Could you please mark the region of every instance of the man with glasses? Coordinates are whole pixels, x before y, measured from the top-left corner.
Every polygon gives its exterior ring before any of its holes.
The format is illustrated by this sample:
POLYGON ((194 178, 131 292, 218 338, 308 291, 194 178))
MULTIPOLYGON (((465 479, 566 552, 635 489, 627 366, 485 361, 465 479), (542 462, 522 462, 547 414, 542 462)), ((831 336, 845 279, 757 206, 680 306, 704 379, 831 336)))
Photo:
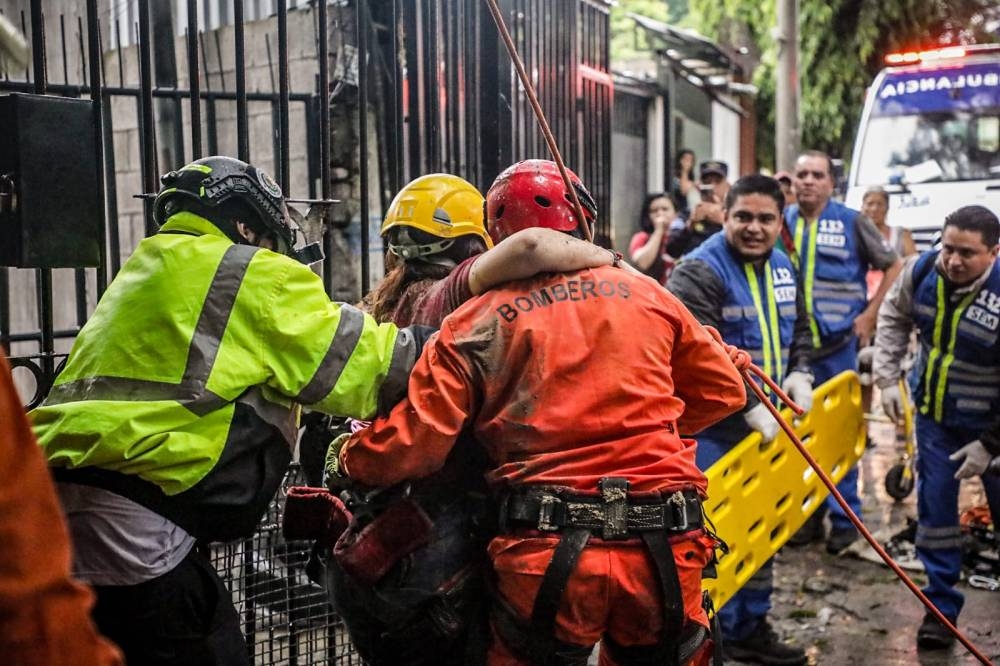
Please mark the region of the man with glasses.
MULTIPOLYGON (((878 309, 888 289, 902 268, 902 262, 871 221, 861 213, 833 200, 834 181, 831 158, 823 152, 810 150, 801 154, 796 162, 794 174, 797 203, 785 210, 785 248, 796 270, 798 283, 805 299, 813 350, 811 367, 818 386, 844 371, 857 369, 859 343, 866 344, 873 337, 878 309), (874 296, 868 301, 866 275, 870 269, 882 270, 884 274, 874 296)), ((828 497, 824 507, 819 508, 789 543, 793 545, 804 545, 824 538, 823 517, 828 510, 831 518, 831 529, 826 548, 830 554, 838 554, 858 538, 857 531, 833 497, 828 497)), ((857 488, 858 473, 855 467, 848 471, 837 487, 855 513, 861 516, 861 503, 857 488)))
MULTIPOLYGON (((701 323, 717 327, 725 341, 748 351, 756 364, 776 380, 784 380, 784 388, 795 401, 808 410, 812 400, 812 375, 808 365, 811 343, 804 301, 796 284, 794 269, 787 255, 774 248, 780 230, 784 197, 778 181, 758 174, 739 179, 726 196, 723 232, 708 239, 678 264, 667 285, 701 323)), ((767 619, 773 587, 772 563, 769 559, 732 599, 719 611, 727 659, 773 664, 806 664, 804 649, 781 642, 767 619)), ((704 471, 754 431, 759 432, 766 443, 776 438, 778 425, 768 409, 748 392, 747 407, 697 435, 697 466, 704 471)))

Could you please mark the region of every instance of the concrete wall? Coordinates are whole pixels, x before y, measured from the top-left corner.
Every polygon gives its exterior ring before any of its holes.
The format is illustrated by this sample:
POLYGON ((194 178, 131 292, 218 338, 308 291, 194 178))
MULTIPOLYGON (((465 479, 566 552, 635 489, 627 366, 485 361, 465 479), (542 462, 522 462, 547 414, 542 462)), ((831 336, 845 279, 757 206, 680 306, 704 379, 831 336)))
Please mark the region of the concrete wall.
MULTIPOLYGON (((361 297, 358 270, 360 251, 360 183, 358 175, 356 90, 350 85, 333 87, 341 93, 334 99, 333 130, 346 144, 339 157, 333 155, 334 197, 344 201, 332 210, 335 219, 334 248, 339 250, 334 278, 336 297, 351 301, 361 297)), ((145 235, 142 201, 133 197, 142 192, 138 103, 135 97, 115 96, 110 99, 118 214, 116 223, 120 238, 120 261, 125 261, 145 235)), ((63 84, 59 13, 65 14, 69 83, 82 83, 84 66, 79 53, 78 17, 82 22, 86 49, 86 6, 73 0, 45 0, 48 80, 63 84)), ((318 71, 315 17, 312 9, 296 9, 288 13, 289 85, 291 93, 314 93, 318 71)), ((278 90, 276 18, 245 23, 247 91, 267 92, 278 90)), ((235 91, 234 29, 230 26, 204 35, 204 60, 200 62, 202 91, 235 91)), ((11 299, 11 329, 14 334, 36 331, 40 328, 35 283, 35 270, 1 269, 8 271, 11 299)), ((249 106, 250 160, 278 177, 270 102, 252 102, 249 106)), ((305 115, 303 103, 290 104, 290 197, 305 198, 309 195, 305 115)), ((139 55, 135 45, 119 50, 104 51, 105 85, 139 88, 139 55)), ((77 327, 75 275, 73 270, 58 270, 53 273, 55 330, 77 327)), ((373 284, 383 273, 378 230, 381 217, 378 183, 377 145, 372 134, 368 163, 370 170, 370 224, 372 243, 371 275, 373 284)), ((181 104, 184 154, 174 154, 171 137, 157 136, 156 174, 165 172, 192 160, 189 103, 181 104)), ((236 102, 218 102, 218 154, 237 155, 236 102)), ((353 26, 344 22, 353 7, 330 7, 331 77, 336 70, 337 55, 353 37, 353 26)), ((179 90, 189 88, 185 38, 174 41, 179 90)), ((0 0, 0 7, 7 16, 18 17, 21 10, 30 17, 27 0, 0 0)), ((96 270, 87 268, 86 315, 96 307, 96 270)), ((12 343, 12 356, 36 354, 40 348, 37 342, 12 343)), ((202 152, 209 154, 207 104, 202 103, 202 152)), ((72 338, 56 339, 56 352, 69 352, 72 338)), ((104 48, 115 43, 105 25, 103 39, 104 48)), ((32 381, 18 378, 24 393, 30 393, 32 381)), ((374 110, 369 118, 369 132, 375 127, 374 110)), ((23 72, 10 74, 12 79, 24 79, 23 72)), ((380 100, 372 99, 372 108, 377 109, 380 100)))

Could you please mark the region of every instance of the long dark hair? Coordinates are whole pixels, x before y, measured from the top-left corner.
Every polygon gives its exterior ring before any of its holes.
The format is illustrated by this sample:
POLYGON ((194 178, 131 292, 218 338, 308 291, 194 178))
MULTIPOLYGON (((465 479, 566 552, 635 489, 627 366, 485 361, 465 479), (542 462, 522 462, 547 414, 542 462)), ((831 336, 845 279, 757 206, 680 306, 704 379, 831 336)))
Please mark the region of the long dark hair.
POLYGON ((669 200, 674 207, 675 211, 679 210, 677 203, 671 194, 663 192, 647 194, 643 201, 640 211, 639 218, 639 229, 644 232, 651 234, 654 230, 649 214, 651 205, 657 198, 665 198, 669 200))
MULTIPOLYGON (((676 175, 680 176, 681 161, 684 156, 690 154, 693 159, 695 155, 694 151, 686 148, 682 148, 675 154, 674 171, 676 175)), ((692 161, 692 166, 687 175, 690 180, 695 180, 695 163, 694 159, 692 161)))
MULTIPOLYGON (((427 262, 416 259, 405 261, 388 251, 386 257, 387 275, 371 292, 363 298, 361 305, 378 323, 392 321, 401 300, 411 286, 419 282, 426 281, 429 285, 448 276, 455 266, 427 262)), ((486 250, 485 243, 478 236, 470 234, 458 237, 450 247, 438 254, 459 263, 486 250)), ((441 237, 416 229, 408 229, 411 238, 418 243, 428 243, 441 240, 441 237)))

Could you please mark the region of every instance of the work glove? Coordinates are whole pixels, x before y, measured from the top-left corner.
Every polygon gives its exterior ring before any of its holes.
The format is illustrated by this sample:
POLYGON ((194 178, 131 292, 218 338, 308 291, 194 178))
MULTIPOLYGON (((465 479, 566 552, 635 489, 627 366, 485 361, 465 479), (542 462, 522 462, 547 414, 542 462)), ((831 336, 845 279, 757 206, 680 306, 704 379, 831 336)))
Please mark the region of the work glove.
POLYGON ((765 443, 773 441, 777 435, 779 430, 779 425, 764 403, 760 403, 745 413, 744 418, 747 425, 755 431, 760 433, 765 443))
POLYGON ((898 382, 881 387, 881 405, 887 417, 894 422, 899 422, 903 417, 904 410, 903 401, 903 397, 898 382))
POLYGON ((949 456, 950 461, 963 461, 953 478, 962 479, 981 475, 987 470, 993 457, 985 447, 980 440, 975 440, 949 456))
POLYGON ((860 349, 858 353, 858 362, 859 366, 871 366, 873 362, 875 354, 875 345, 869 345, 860 349))
POLYGON ((325 461, 325 483, 331 492, 338 493, 342 490, 351 485, 350 479, 342 472, 340 464, 340 454, 344 446, 351 436, 351 433, 343 433, 335 438, 331 443, 328 448, 325 461))
POLYGON ((799 371, 792 371, 785 379, 782 385, 782 390, 788 395, 791 400, 807 412, 811 409, 813 402, 813 378, 811 374, 799 371))

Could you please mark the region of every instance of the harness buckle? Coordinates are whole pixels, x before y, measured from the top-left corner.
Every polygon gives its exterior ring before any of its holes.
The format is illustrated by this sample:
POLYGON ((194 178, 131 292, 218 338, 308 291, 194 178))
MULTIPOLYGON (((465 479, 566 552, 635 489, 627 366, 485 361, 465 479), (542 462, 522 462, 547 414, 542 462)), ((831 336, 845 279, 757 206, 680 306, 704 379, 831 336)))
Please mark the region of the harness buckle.
POLYGON ((553 532, 559 530, 559 525, 552 522, 556 507, 560 501, 557 497, 550 495, 541 495, 540 502, 537 529, 544 532, 553 532))
POLYGON ((675 491, 668 499, 668 503, 671 507, 674 518, 673 530, 679 532, 683 532, 687 531, 689 524, 687 513, 687 501, 681 491, 675 491))
POLYGON ((603 503, 602 538, 606 540, 622 539, 628 537, 628 513, 627 492, 629 484, 625 478, 619 477, 606 477, 601 479, 598 485, 603 503))

